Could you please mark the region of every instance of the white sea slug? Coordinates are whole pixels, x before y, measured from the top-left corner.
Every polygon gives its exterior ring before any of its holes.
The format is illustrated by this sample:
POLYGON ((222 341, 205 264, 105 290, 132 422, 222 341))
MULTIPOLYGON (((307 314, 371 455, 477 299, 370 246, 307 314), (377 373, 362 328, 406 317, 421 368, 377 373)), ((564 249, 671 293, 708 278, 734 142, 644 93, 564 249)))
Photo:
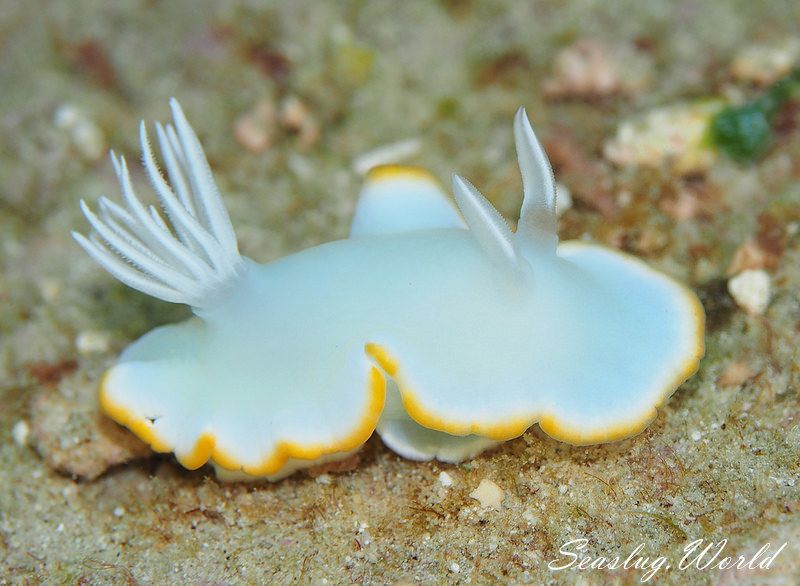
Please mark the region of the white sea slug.
POLYGON ((454 175, 453 190, 461 216, 428 173, 414 168, 380 167, 369 175, 357 207, 350 238, 318 246, 263 265, 240 256, 235 235, 200 144, 176 101, 171 101, 175 125, 155 128, 169 183, 158 170, 143 122, 141 132, 144 166, 166 214, 142 204, 135 193, 124 158, 112 155, 126 207, 101 198, 97 217, 83 201, 81 206, 94 231, 90 238, 72 233, 86 252, 124 284, 166 301, 191 305, 195 318, 155 329, 129 346, 103 378, 100 394, 102 410, 161 452, 172 451, 184 466, 193 470, 210 461, 223 478, 280 478, 297 469, 349 456, 377 429, 388 447, 409 458, 459 461, 520 434, 536 422, 550 436, 574 444, 608 442, 640 433, 656 415, 656 410, 697 367, 703 352, 704 313, 694 293, 634 258, 597 246, 575 242, 557 243, 553 171, 521 108, 513 126, 525 195, 516 233, 472 184, 454 175))

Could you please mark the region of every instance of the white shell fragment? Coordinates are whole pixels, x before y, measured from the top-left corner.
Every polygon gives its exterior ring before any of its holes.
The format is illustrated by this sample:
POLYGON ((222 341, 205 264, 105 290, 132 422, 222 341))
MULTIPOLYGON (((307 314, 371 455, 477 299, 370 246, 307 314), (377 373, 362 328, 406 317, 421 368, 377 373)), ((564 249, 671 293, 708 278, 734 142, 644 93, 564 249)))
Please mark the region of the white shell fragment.
POLYGON ((453 486, 453 479, 447 472, 443 471, 438 475, 438 480, 442 487, 447 488, 453 486))
POLYGON ((83 355, 88 355, 102 353, 108 351, 111 343, 110 335, 106 332, 90 330, 81 332, 76 336, 75 345, 79 353, 83 355))
POLYGON ((19 420, 13 425, 11 434, 14 442, 17 446, 22 447, 27 446, 30 433, 30 427, 26 420, 19 420))
POLYGON ((616 135, 605 143, 603 152, 606 159, 618 166, 638 166, 657 169, 667 166, 675 175, 686 175, 706 172, 718 158, 718 151, 707 138, 711 121, 714 115, 725 106, 722 101, 701 101, 660 107, 622 122, 617 129, 616 135))
POLYGON ((771 296, 771 284, 769 275, 762 269, 750 269, 743 271, 728 281, 728 289, 735 302, 750 315, 762 315, 768 306, 771 296))
POLYGON ((487 479, 482 479, 478 487, 469 494, 470 497, 478 501, 483 508, 493 508, 497 510, 501 509, 505 494, 501 487, 491 480, 487 479))
POLYGON ((461 461, 520 434, 536 422, 552 437, 575 444, 613 441, 639 433, 656 416, 656 409, 696 369, 703 352, 703 310, 692 292, 632 257, 597 246, 574 242, 557 244, 555 183, 550 166, 523 110, 515 116, 514 131, 523 182, 524 202, 516 233, 472 184, 457 175, 452 179, 457 209, 432 176, 418 169, 390 166, 371 170, 358 203, 349 240, 334 241, 260 266, 239 254, 235 235, 199 142, 176 102, 172 103, 175 126, 155 127, 167 177, 159 171, 143 124, 140 132, 145 168, 164 210, 144 206, 136 195, 124 158, 111 157, 122 187, 125 207, 101 198, 98 216, 82 201, 82 210, 95 231, 89 239, 74 232, 75 240, 106 269, 129 286, 167 301, 190 304, 196 316, 184 322, 157 328, 130 345, 104 377, 99 398, 104 411, 161 452, 172 452, 190 470, 211 462, 222 479, 281 478, 298 469, 350 457, 376 429, 390 449, 413 460, 461 461))

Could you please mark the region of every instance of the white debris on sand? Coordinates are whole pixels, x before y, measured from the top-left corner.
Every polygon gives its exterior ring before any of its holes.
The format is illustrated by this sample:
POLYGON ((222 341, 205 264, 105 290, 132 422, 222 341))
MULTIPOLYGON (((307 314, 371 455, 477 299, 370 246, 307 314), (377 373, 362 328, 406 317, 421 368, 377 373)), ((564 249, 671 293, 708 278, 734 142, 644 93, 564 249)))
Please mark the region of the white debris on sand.
POLYGON ((747 270, 743 271, 728 281, 728 291, 739 306, 751 315, 762 315, 765 311, 769 303, 771 296, 771 284, 769 275, 764 270, 759 269, 755 270, 747 270))
POLYGON ((704 101, 658 108, 634 119, 623 121, 618 128, 616 135, 605 143, 603 152, 606 159, 618 166, 636 165, 653 168, 668 167, 675 175, 685 175, 706 172, 717 159, 718 152, 706 139, 712 117, 723 107, 722 101, 704 101))
POLYGON ((503 489, 494 482, 488 479, 482 479, 478 487, 469 494, 470 497, 478 501, 482 507, 493 508, 500 511, 505 495, 503 489))
POLYGON ((447 472, 443 471, 439 473, 438 479, 439 483, 444 487, 450 487, 453 483, 453 479, 447 472))
POLYGON ((317 143, 321 135, 320 127, 312 113, 305 103, 296 96, 291 95, 285 98, 281 104, 278 115, 278 119, 282 127, 289 132, 297 134, 298 138, 297 145, 300 150, 307 151, 317 143))
POLYGON ((277 116, 275 104, 271 98, 262 98, 256 102, 250 110, 238 117, 234 123, 234 137, 239 144, 252 153, 261 153, 270 148, 273 142, 277 116))
POLYGON ((96 161, 104 155, 106 150, 106 143, 102 132, 96 123, 92 120, 77 106, 68 103, 60 105, 56 110, 53 117, 54 125, 68 134, 70 141, 83 158, 89 161, 96 161))
POLYGON ((88 330, 79 333, 76 337, 75 344, 78 351, 81 355, 101 354, 108 351, 111 339, 109 333, 102 331, 88 330))
POLYGON ((789 73, 800 58, 800 39, 794 38, 786 38, 779 41, 765 44, 756 44, 745 46, 736 56, 730 66, 731 75, 738 81, 752 83, 762 87, 772 84, 789 73))
POLYGON ((652 63, 650 58, 628 43, 613 44, 595 39, 581 39, 557 53, 552 74, 545 82, 543 87, 545 95, 550 98, 584 98, 588 99, 613 95, 638 95, 649 87, 651 80, 652 63))
POLYGON ((25 420, 20 420, 15 423, 12 429, 12 439, 18 446, 23 447, 27 446, 30 432, 30 428, 28 424, 25 420))
POLYGON ((332 482, 332 478, 330 474, 324 473, 325 474, 321 474, 315 478, 315 481, 319 484, 326 485, 330 485, 332 482))

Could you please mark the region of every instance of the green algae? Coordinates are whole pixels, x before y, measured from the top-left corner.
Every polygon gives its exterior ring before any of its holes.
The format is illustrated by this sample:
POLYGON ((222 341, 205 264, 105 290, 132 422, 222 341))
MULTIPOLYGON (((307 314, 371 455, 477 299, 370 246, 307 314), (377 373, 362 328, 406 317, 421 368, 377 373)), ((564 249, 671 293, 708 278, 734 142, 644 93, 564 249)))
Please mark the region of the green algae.
POLYGON ((773 140, 773 126, 779 108, 794 96, 800 86, 800 67, 770 87, 759 97, 742 105, 726 107, 713 117, 710 127, 710 136, 715 145, 733 159, 742 162, 752 161, 764 153, 773 140))

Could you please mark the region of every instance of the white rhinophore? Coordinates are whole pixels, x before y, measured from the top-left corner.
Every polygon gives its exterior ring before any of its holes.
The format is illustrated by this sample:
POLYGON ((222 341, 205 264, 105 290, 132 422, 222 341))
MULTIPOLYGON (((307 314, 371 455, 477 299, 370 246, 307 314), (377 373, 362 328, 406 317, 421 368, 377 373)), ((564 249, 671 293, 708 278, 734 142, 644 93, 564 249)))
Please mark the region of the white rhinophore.
POLYGON ((470 230, 483 249, 496 261, 514 265, 516 261, 516 252, 514 246, 513 234, 505 220, 486 198, 469 182, 458 175, 453 175, 453 183, 454 197, 465 220, 470 230))
POLYGON ((518 160, 523 186, 523 201, 516 233, 512 232, 506 221, 473 184, 457 174, 453 174, 453 190, 455 199, 468 226, 482 247, 498 264, 512 267, 519 264, 521 252, 533 248, 533 254, 553 255, 558 243, 557 228, 555 180, 550 163, 529 122, 525 110, 521 107, 516 113, 514 121, 514 134, 518 160))
POLYGON ((556 236, 557 228, 555 178, 549 161, 531 126, 524 108, 520 107, 516 113, 513 125, 517 157, 523 184, 523 200, 517 233, 519 237, 532 238, 536 233, 556 236))

